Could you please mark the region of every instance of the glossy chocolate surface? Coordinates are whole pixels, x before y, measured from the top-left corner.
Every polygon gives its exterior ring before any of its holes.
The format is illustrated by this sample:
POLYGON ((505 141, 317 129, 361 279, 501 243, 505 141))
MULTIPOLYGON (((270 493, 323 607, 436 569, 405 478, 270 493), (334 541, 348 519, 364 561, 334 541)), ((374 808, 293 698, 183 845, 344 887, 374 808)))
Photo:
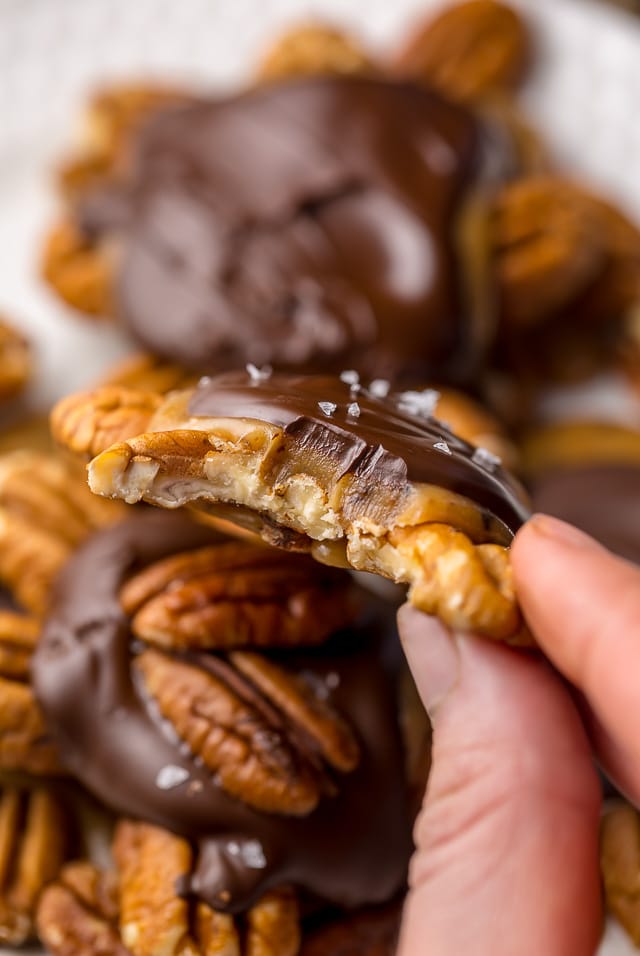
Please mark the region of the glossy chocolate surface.
POLYGON ((594 537, 611 550, 627 559, 640 564, 640 466, 621 464, 598 464, 554 469, 536 479, 532 484, 531 491, 535 510, 551 514, 575 525, 594 537))
POLYGON ((481 134, 473 115, 418 85, 359 77, 314 77, 258 88, 226 100, 198 102, 158 114, 136 138, 131 172, 124 187, 106 189, 87 198, 80 211, 80 223, 91 236, 119 234, 123 241, 116 280, 119 313, 142 343, 159 354, 204 371, 220 371, 250 362, 293 368, 336 369, 357 359, 363 371, 390 376, 452 378, 468 372, 470 339, 462 293, 462 267, 456 247, 457 216, 473 182, 495 162, 498 147, 481 134))
POLYGON ((337 776, 337 795, 325 797, 308 817, 296 818, 258 812, 223 791, 210 772, 180 744, 132 680, 130 664, 133 652, 128 620, 117 601, 121 584, 131 571, 168 555, 217 540, 214 533, 177 515, 146 513, 95 535, 71 558, 59 580, 53 607, 35 658, 34 683, 42 707, 57 732, 63 760, 72 772, 98 797, 119 812, 163 825, 192 839, 197 849, 197 866, 183 891, 207 900, 216 907, 240 912, 270 887, 292 882, 328 902, 349 907, 386 900, 403 885, 411 842, 403 750, 398 728, 394 675, 398 664, 396 640, 380 643, 381 632, 393 637, 377 600, 371 597, 369 618, 338 636, 322 649, 272 655, 284 666, 294 668, 330 689, 330 701, 356 730, 361 750, 360 766, 352 773, 337 776), (166 790, 155 783, 162 768, 178 766, 188 772, 187 780, 166 790))
POLYGON ((195 416, 253 418, 281 426, 309 456, 325 457, 337 478, 348 473, 381 488, 402 490, 407 480, 433 484, 466 496, 479 506, 489 518, 495 515, 512 534, 529 516, 523 491, 498 462, 457 437, 443 424, 428 414, 434 393, 392 392, 385 398, 377 398, 359 384, 354 387, 334 376, 300 376, 276 374, 260 379, 239 371, 201 380, 190 402, 189 413, 195 416))

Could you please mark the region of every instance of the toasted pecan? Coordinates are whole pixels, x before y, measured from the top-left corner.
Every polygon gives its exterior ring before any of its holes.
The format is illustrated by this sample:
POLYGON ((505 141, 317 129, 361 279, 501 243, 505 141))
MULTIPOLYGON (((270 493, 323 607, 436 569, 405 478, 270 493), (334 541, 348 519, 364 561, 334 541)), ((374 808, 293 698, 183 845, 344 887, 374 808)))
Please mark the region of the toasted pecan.
POLYGON ((42 714, 31 687, 18 681, 0 677, 0 768, 4 770, 18 770, 36 774, 58 774, 63 772, 59 760, 57 750, 45 725, 42 714))
POLYGON ((596 277, 606 263, 606 248, 597 213, 586 194, 572 183, 554 176, 542 175, 516 181, 503 187, 497 194, 491 216, 491 241, 502 316, 505 322, 514 327, 530 327, 567 307, 596 277))
POLYGON ((69 305, 87 315, 99 317, 109 315, 112 308, 112 290, 113 268, 110 255, 103 245, 92 240, 70 219, 64 219, 53 228, 46 239, 43 250, 41 267, 43 276, 61 298, 69 305))
POLYGON ((119 595, 124 610, 133 617, 131 625, 134 634, 148 643, 167 648, 221 649, 244 646, 293 646, 318 644, 351 622, 357 609, 357 601, 349 578, 326 568, 321 569, 312 561, 244 542, 230 542, 167 557, 142 570, 127 581, 119 595))
POLYGON ((286 889, 281 889, 268 893, 251 908, 247 915, 246 943, 243 956, 295 956, 299 949, 301 938, 298 906, 297 899, 293 891, 286 889))
POLYGON ((33 362, 29 342, 13 325, 0 318, 0 402, 10 398, 22 390, 31 375, 33 362))
POLYGON ((66 834, 64 815, 60 802, 50 789, 43 787, 31 790, 6 785, 0 796, 0 942, 4 944, 21 944, 34 935, 34 916, 37 900, 45 885, 55 878, 64 860, 66 850, 65 839, 66 834))
POLYGON ((126 158, 128 144, 133 133, 148 117, 158 110, 185 101, 186 95, 183 91, 166 86, 128 83, 100 89, 94 93, 87 104, 81 130, 81 140, 73 155, 63 162, 58 171, 58 179, 64 193, 72 198, 118 173, 119 167, 126 158))
POLYGON ((448 7, 416 28, 405 45, 396 56, 395 69, 401 73, 423 80, 455 99, 474 100, 499 90, 512 90, 520 83, 528 68, 531 56, 529 34, 525 23, 512 8, 495 0, 469 0, 448 7))
POLYGON ((146 650, 135 659, 133 666, 163 717, 171 723, 177 734, 216 776, 226 791, 257 809, 273 813, 305 815, 314 809, 328 786, 335 787, 323 768, 321 758, 337 769, 346 772, 357 766, 359 756, 358 745, 350 729, 328 701, 323 702, 294 675, 257 655, 236 651, 228 661, 212 657, 200 666, 183 662, 155 650, 146 650))
POLYGON ((113 846, 113 853, 118 871, 120 891, 120 930, 123 941, 134 956, 171 956, 184 950, 189 938, 189 910, 187 901, 176 894, 176 881, 189 873, 192 862, 191 848, 186 841, 160 828, 143 823, 121 821, 116 830, 113 846))
POLYGON ((137 431, 144 431, 161 403, 163 397, 156 393, 115 385, 103 387, 93 392, 71 394, 55 405, 51 415, 51 428, 54 439, 61 445, 80 456, 91 457, 118 440, 137 431))
POLYGON ((337 28, 322 23, 309 23, 299 25, 287 31, 274 42, 258 64, 257 79, 264 81, 278 80, 302 75, 372 73, 376 69, 370 56, 356 40, 337 28))
POLYGON ((37 926, 40 939, 54 956, 132 956, 121 941, 117 922, 118 914, 117 879, 114 873, 101 871, 91 863, 82 861, 69 864, 62 869, 58 880, 47 887, 42 894, 37 911, 37 926))
POLYGON ((0 455, 0 581, 11 590, 18 603, 34 615, 41 616, 47 608, 52 581, 74 547, 93 530, 117 520, 122 515, 122 508, 111 503, 98 503, 94 495, 88 492, 82 471, 76 462, 63 460, 52 454, 23 450, 19 450, 0 455))
POLYGON ((161 394, 165 394, 171 390, 187 387, 197 381, 198 376, 179 365, 167 361, 149 353, 140 352, 127 357, 119 362, 109 370, 102 384, 161 394))
POLYGON ((9 610, 0 610, 0 675, 7 678, 27 681, 29 674, 30 660, 38 639, 40 631, 40 623, 36 618, 9 610))
POLYGON ((629 934, 636 945, 640 947, 640 817, 637 810, 630 805, 622 802, 618 802, 606 810, 601 823, 600 857, 606 904, 629 934))
POLYGON ((201 901, 191 909, 188 901, 176 894, 176 881, 188 874, 193 863, 190 845, 183 839, 150 824, 124 820, 117 825, 113 848, 119 878, 121 911, 120 916, 121 937, 135 956, 241 956, 295 956, 299 948, 300 936, 298 906, 294 893, 284 888, 268 893, 246 913, 246 929, 243 934, 232 916, 217 912, 201 901))

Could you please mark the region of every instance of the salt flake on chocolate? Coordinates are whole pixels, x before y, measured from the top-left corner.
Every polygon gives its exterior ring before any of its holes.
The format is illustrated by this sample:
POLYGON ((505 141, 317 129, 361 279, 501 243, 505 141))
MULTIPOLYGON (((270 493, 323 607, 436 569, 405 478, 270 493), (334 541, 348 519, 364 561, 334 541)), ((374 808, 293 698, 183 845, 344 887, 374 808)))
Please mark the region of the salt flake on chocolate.
POLYGON ((415 391, 411 390, 400 393, 398 397, 398 406, 399 410, 415 416, 427 418, 432 418, 441 394, 436 389, 427 389, 422 391, 415 391))
POLYGON ((453 454, 449 446, 446 441, 442 441, 438 442, 435 442, 433 447, 444 454, 451 455, 453 454))
POLYGON ((169 764, 162 767, 157 774, 155 781, 156 787, 161 790, 170 790, 180 785, 190 778, 189 772, 184 768, 177 765, 169 764))
POLYGON ((361 412, 359 404, 357 402, 353 402, 348 405, 348 414, 352 417, 359 417, 361 412))
POLYGON ((370 384, 368 389, 371 395, 376 398, 385 398, 389 394, 390 388, 390 381, 383 379, 374 379, 370 384))
POLYGON ((248 840, 243 842, 233 841, 228 841, 226 845, 227 853, 231 856, 239 858, 249 869, 261 869, 265 868, 267 863, 263 848, 258 840, 248 840))
POLYGON ((317 403, 322 412, 328 417, 331 417, 335 412, 337 408, 336 403, 330 402, 323 402, 321 401, 317 403))
POLYGON ((502 463, 500 457, 494 454, 487 449, 482 447, 477 447, 474 451, 472 457, 473 462, 490 471, 492 471, 502 463))
POLYGON ((246 370, 252 382, 258 383, 261 382, 266 381, 271 377, 273 369, 269 364, 259 368, 252 363, 247 363, 246 370))
POLYGON ((352 370, 345 370, 340 373, 340 380, 344 383, 353 386, 358 385, 360 380, 359 374, 356 370, 350 369, 352 370))

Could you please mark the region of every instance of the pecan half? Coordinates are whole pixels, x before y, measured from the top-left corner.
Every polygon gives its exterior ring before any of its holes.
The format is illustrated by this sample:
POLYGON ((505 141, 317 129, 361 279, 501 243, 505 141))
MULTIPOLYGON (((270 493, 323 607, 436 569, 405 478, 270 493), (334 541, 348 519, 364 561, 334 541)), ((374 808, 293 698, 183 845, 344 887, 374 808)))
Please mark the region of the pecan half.
POLYGON ((0 796, 0 942, 6 944, 20 944, 34 935, 34 916, 37 900, 45 885, 55 878, 62 865, 66 851, 64 815, 60 803, 49 789, 26 790, 11 786, 5 788, 0 796))
POLYGON ((121 590, 120 598, 124 610, 133 617, 131 626, 134 634, 148 643, 175 649, 220 649, 243 646, 272 647, 318 644, 353 620, 357 607, 354 590, 348 577, 328 568, 321 568, 310 559, 291 555, 245 542, 230 542, 169 557, 150 566, 131 578, 121 590))
POLYGON ((304 75, 370 73, 375 72, 373 61, 357 41, 342 31, 326 24, 311 23, 299 25, 290 30, 277 39, 260 62, 257 72, 258 80, 269 81, 304 75))
POLYGON ((396 57, 395 66, 401 73, 424 80, 455 99, 473 100, 499 90, 511 90, 519 84, 527 70, 530 59, 530 40, 526 25, 513 9, 495 0, 469 0, 449 7, 417 28, 405 46, 396 57))
POLYGON ((121 509, 114 508, 112 503, 98 502, 88 489, 83 469, 76 464, 51 455, 28 450, 20 450, 0 456, 0 506, 19 518, 73 546, 79 544, 92 530, 113 522, 121 514, 121 509))
POLYGON ((44 244, 41 267, 42 275, 64 302, 85 314, 99 317, 109 315, 112 305, 112 290, 113 268, 110 256, 103 245, 95 242, 82 232, 72 219, 64 219, 52 229, 44 244))
POLYGON ((22 390, 32 372, 32 358, 30 345, 24 336, 17 331, 11 324, 4 320, 0 320, 0 402, 12 397, 22 390))
POLYGON ((113 176, 126 156, 128 142, 133 132, 155 111, 185 101, 186 95, 178 89, 147 84, 127 84, 99 90, 92 96, 87 105, 83 119, 81 141, 75 153, 62 164, 58 172, 59 182, 64 192, 72 197, 113 176))
POLYGON ((295 956, 299 949, 301 940, 298 904, 294 893, 288 888, 269 892, 249 910, 246 920, 247 925, 244 956, 295 956))
POLYGON ((123 509, 113 502, 98 502, 88 489, 81 470, 76 462, 62 460, 51 454, 22 450, 0 455, 0 579, 13 593, 18 603, 35 615, 42 615, 47 607, 52 580, 75 546, 94 529, 110 524, 121 516, 123 509))
POLYGON ((600 856, 606 903, 608 908, 612 912, 629 934, 636 945, 640 946, 640 815, 630 804, 619 802, 607 810, 602 818, 601 831, 600 856))
POLYGON ((37 909, 37 925, 39 938, 54 956, 131 956, 119 937, 118 920, 117 878, 113 873, 101 871, 89 862, 75 862, 64 867, 57 881, 44 890, 37 909))
POLYGON ((144 431, 161 403, 162 396, 154 392, 148 392, 115 385, 104 387, 95 392, 71 394, 54 406, 51 416, 51 428, 54 439, 62 446, 81 456, 91 457, 121 438, 134 432, 144 431))
POLYGON ((4 770, 18 770, 36 774, 58 774, 63 773, 59 760, 57 750, 46 727, 40 708, 34 696, 32 688, 28 684, 0 677, 0 768, 4 770))
POLYGON ((164 394, 175 389, 187 387, 197 382, 198 377, 181 366, 172 363, 148 353, 138 353, 124 359, 111 368, 104 380, 103 385, 118 386, 128 389, 135 389, 140 391, 164 394))
POLYGON ((512 326, 530 327, 565 308, 592 282, 606 263, 606 250, 597 212, 586 194, 569 182, 552 176, 537 176, 518 181, 504 187, 498 194, 493 206, 490 225, 495 272, 503 320, 512 326))
POLYGON ((26 681, 29 676, 29 667, 31 656, 36 645, 40 631, 40 622, 35 618, 9 610, 0 611, 0 674, 4 677, 26 681))
POLYGON ((358 745, 350 729, 329 703, 320 701, 301 679, 257 655, 235 652, 228 661, 212 656, 201 666, 185 663, 154 650, 146 650, 136 658, 133 665, 146 691, 154 700, 162 716, 172 724, 177 734, 216 776, 220 784, 227 792, 262 811, 294 815, 306 815, 314 809, 325 791, 334 785, 322 761, 342 772, 355 768, 359 756, 358 745))
POLYGON ((298 909, 295 894, 285 889, 268 893, 247 913, 245 933, 241 933, 232 916, 214 911, 202 902, 191 908, 187 900, 176 895, 176 883, 189 872, 193 862, 191 847, 185 840, 157 827, 130 821, 121 821, 116 828, 113 851, 118 871, 120 890, 120 926, 122 939, 134 956, 241 956, 294 956, 298 952, 300 938, 298 909))

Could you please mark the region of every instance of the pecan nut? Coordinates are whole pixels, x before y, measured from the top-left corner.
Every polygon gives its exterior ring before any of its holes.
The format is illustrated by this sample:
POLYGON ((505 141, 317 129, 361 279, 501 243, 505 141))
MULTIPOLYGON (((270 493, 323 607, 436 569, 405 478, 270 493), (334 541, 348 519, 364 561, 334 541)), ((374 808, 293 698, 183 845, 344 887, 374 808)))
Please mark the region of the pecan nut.
POLYGON ((103 89, 96 92, 88 102, 82 124, 82 137, 76 152, 62 164, 58 172, 58 179, 64 193, 72 198, 118 173, 120 167, 126 159, 127 145, 135 129, 155 111, 182 102, 187 98, 183 92, 172 88, 160 86, 127 84, 103 89))
POLYGON ((606 262, 606 249, 595 209, 585 194, 567 181, 550 176, 537 176, 518 181, 504 187, 497 195, 491 214, 491 242, 502 318, 508 325, 521 328, 530 327, 567 307, 596 277, 606 262))
POLYGON ((468 0, 447 8, 441 13, 418 28, 396 58, 395 65, 400 72, 423 80, 455 99, 474 100, 494 92, 514 89, 524 77, 530 61, 530 41, 527 27, 515 11, 497 0, 468 0))
POLYGON ((40 624, 35 618, 12 611, 0 611, 0 675, 5 678, 27 681, 29 677, 29 670, 30 660, 38 639, 40 631, 40 624))
POLYGON ((216 776, 221 786, 229 793, 255 808, 266 812, 305 816, 314 809, 325 792, 335 787, 327 766, 346 773, 355 768, 359 759, 359 748, 351 730, 328 701, 322 701, 316 689, 305 685, 304 681, 258 655, 235 651, 228 660, 212 656, 201 658, 201 667, 180 661, 154 650, 146 650, 136 658, 133 665, 147 693, 155 702, 162 716, 171 723, 177 734, 216 776))
POLYGON ((169 557, 150 566, 132 577, 123 587, 120 596, 124 610, 132 616, 132 632, 147 643, 174 649, 221 649, 243 646, 269 647, 319 644, 353 620, 357 607, 354 590, 348 578, 328 568, 320 568, 313 561, 244 542, 230 542, 169 557))
POLYGON ((629 934, 636 945, 640 945, 640 815, 630 804, 619 802, 607 810, 602 818, 600 852, 601 868, 607 907, 612 912, 629 934))
POLYGON ((22 450, 0 455, 0 581, 9 588, 20 605, 39 617, 47 608, 52 580, 75 546, 93 530, 113 522, 122 515, 122 507, 113 502, 98 502, 88 489, 77 463, 64 461, 50 454, 22 450))
POLYGON ((23 335, 18 332, 13 326, 4 320, 0 320, 0 402, 12 397, 21 391, 30 377, 32 370, 32 358, 30 345, 23 335))
POLYGON ((368 54, 356 40, 340 30, 326 24, 311 23, 300 25, 285 33, 274 43, 260 62, 257 72, 258 80, 269 81, 304 75, 370 73, 375 72, 374 64, 368 54))
POLYGON ((118 872, 120 892, 120 936, 133 956, 199 956, 251 956, 295 956, 299 948, 300 936, 298 907, 294 893, 284 888, 265 895, 246 915, 246 930, 242 935, 232 915, 215 911, 203 903, 198 903, 192 913, 186 899, 176 896, 176 882, 189 873, 193 863, 191 847, 185 840, 157 827, 125 820, 118 823, 114 840, 113 853, 118 872))
POLYGON ((65 219, 54 227, 46 239, 43 250, 41 268, 43 277, 65 303, 85 314, 100 317, 109 315, 112 308, 113 267, 110 256, 104 245, 95 242, 82 232, 71 219, 65 219))
POLYGON ((117 386, 129 389, 160 394, 165 394, 176 389, 187 387, 197 382, 198 377, 183 367, 148 353, 138 353, 122 360, 110 369, 102 384, 106 386, 117 386))
POLYGON ((51 415, 51 428, 53 437, 59 444, 80 456, 91 457, 121 438, 134 432, 145 431, 154 413, 161 404, 161 395, 115 385, 104 387, 95 392, 72 394, 61 401, 55 406, 51 415))
POLYGON ((4 770, 17 770, 39 775, 59 774, 64 772, 59 761, 57 749, 45 725, 44 719, 31 687, 18 681, 0 677, 0 768, 4 770))
POLYGON ((54 956, 132 956, 121 941, 117 922, 118 914, 117 881, 115 874, 101 871, 89 862, 76 862, 67 865, 62 870, 57 881, 48 886, 42 894, 37 911, 37 926, 39 938, 54 956))
POLYGON ((7 944, 23 943, 34 935, 34 918, 37 901, 44 887, 56 877, 65 858, 65 819, 61 804, 55 795, 47 788, 27 790, 11 786, 5 788, 0 797, 0 942, 7 944))

